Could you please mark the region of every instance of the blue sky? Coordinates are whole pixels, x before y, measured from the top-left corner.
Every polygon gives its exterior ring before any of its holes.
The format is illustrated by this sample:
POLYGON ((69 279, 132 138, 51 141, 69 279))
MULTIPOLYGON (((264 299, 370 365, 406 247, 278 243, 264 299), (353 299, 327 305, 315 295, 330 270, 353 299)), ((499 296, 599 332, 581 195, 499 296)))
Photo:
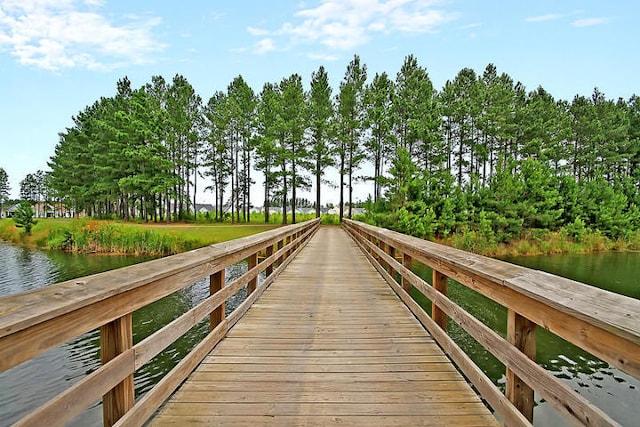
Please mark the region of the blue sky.
MULTIPOLYGON (((406 0, 236 1, 159 0, 114 1, 106 0, 0 0, 0 164, 9 174, 13 198, 18 196, 20 180, 28 173, 44 168, 55 148, 59 132, 71 125, 71 117, 101 96, 113 96, 117 79, 127 75, 136 88, 151 80, 151 76, 160 74, 169 79, 177 73, 184 75, 205 101, 217 90, 224 90, 234 77, 241 74, 257 93, 266 81, 278 81, 293 73, 301 74, 307 87, 312 71, 325 64, 335 89, 352 57, 357 53, 368 68, 369 76, 385 71, 394 77, 406 55, 412 53, 428 71, 437 89, 463 67, 472 67, 479 73, 491 62, 532 91, 540 84, 557 98, 570 99, 576 94, 589 95, 596 85, 610 98, 627 97, 640 92, 640 31, 638 27, 640 1, 538 1, 406 0)), ((211 202, 211 195, 202 195, 203 202, 211 202)), ((366 186, 359 190, 366 198, 366 186)))

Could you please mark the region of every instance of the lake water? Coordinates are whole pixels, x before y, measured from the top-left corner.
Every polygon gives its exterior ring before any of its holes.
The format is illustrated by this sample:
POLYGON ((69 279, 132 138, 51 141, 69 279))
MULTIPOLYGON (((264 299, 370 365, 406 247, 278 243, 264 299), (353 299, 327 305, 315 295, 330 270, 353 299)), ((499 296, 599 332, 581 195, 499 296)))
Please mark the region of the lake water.
MULTIPOLYGON (((542 328, 537 327, 537 362, 587 398, 624 426, 639 426, 640 381, 626 374, 542 328)), ((640 253, 604 253, 596 254, 534 256, 512 257, 504 260, 512 263, 562 276, 635 298, 640 300, 640 253)), ((501 335, 506 337, 507 310, 489 299, 453 281, 449 282, 449 296, 454 301, 501 335)), ((504 391, 505 369, 502 364, 456 324, 449 320, 449 332, 455 340, 499 387, 504 391)), ((541 426, 561 426, 570 424, 552 407, 537 396, 534 412, 534 424, 541 426)), ((413 270, 426 280, 431 281, 431 269, 421 265, 414 265, 413 270)), ((430 304, 422 298, 423 305, 430 313, 430 304)))
MULTIPOLYGON (((94 330, 0 374, 0 426, 10 425, 96 369, 100 366, 99 341, 99 330, 94 330)), ((138 257, 102 255, 80 255, 54 251, 47 251, 18 247, 0 242, 0 296, 36 289, 50 284, 138 263, 149 259, 138 257)), ((138 342, 179 316, 207 296, 209 291, 208 278, 134 312, 133 317, 134 344, 138 342)), ((136 372, 134 378, 137 397, 148 390, 204 337, 208 331, 208 320, 206 319, 136 372)), ((102 425, 101 401, 97 401, 90 409, 75 419, 73 426, 102 425)), ((231 281, 246 271, 246 264, 238 264, 227 268, 226 275, 227 281, 231 281)), ((247 295, 242 289, 227 302, 227 313, 235 308, 247 295)))
MULTIPOLYGON (((100 366, 97 329, 0 374, 0 426, 9 425, 100 366)), ((538 362, 571 385, 624 425, 638 425, 638 403, 640 399, 640 382, 547 332, 539 329, 537 343, 538 362)), ((35 289, 53 283, 142 262, 144 258, 114 256, 76 255, 17 247, 0 242, 0 296, 35 289)), ((611 253, 590 255, 571 255, 511 258, 507 261, 558 274, 640 299, 640 253, 611 253)), ((204 280, 133 313, 134 343, 139 341, 183 313, 208 294, 208 281, 204 280)), ((189 351, 206 333, 208 326, 206 319, 135 374, 136 395, 140 395, 149 389, 189 351)), ((449 288, 450 297, 491 327, 504 334, 506 330, 506 310, 487 299, 453 282, 449 288)), ((504 367, 459 328, 452 325, 450 329, 454 338, 498 385, 504 386, 504 367)), ((535 410, 535 424, 542 426, 567 424, 545 403, 540 401, 535 410)), ((102 425, 101 402, 97 402, 74 421, 74 425, 102 425)), ((246 271, 246 265, 238 264, 227 269, 227 280, 231 280, 246 271)), ((233 309, 245 296, 239 292, 228 305, 227 311, 233 309)), ((429 268, 416 266, 416 271, 424 277, 431 277, 429 268)))

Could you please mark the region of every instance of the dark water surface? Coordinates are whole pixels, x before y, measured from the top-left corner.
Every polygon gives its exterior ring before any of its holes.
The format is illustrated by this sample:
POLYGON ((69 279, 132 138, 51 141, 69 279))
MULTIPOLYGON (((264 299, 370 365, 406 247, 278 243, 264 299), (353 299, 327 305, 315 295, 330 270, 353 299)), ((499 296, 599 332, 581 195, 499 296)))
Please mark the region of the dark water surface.
MULTIPOLYGON (((626 374, 542 328, 537 327, 537 363, 564 381, 624 426, 640 426, 640 381, 626 374)), ((513 257, 504 260, 512 263, 566 277, 640 300, 640 253, 605 253, 598 254, 533 256, 513 257)), ((449 282, 449 297, 463 308, 504 337, 506 333, 507 309, 454 281, 449 282)), ((453 338, 472 358, 495 383, 504 390, 505 378, 505 367, 456 324, 450 320, 449 329, 453 338)), ((538 426, 559 426, 570 425, 553 407, 536 396, 537 405, 534 410, 534 424, 538 426)), ((431 269, 421 265, 414 265, 414 271, 426 280, 431 282, 431 269)), ((430 303, 423 298, 421 302, 430 312, 430 303)))
MULTIPOLYGON (((99 331, 96 329, 0 374, 0 426, 8 426, 95 370, 100 366, 99 341, 99 331)), ((55 283, 130 265, 148 260, 142 257, 102 255, 80 255, 18 247, 0 242, 0 297, 43 287, 55 283)), ((164 298, 133 313, 134 344, 140 341, 189 309, 208 295, 209 289, 208 279, 204 279, 191 286, 164 298)), ((206 319, 153 359, 134 374, 136 396, 146 392, 208 333, 208 321, 206 319)), ((102 415, 101 402, 97 401, 92 407, 76 418, 72 424, 77 426, 102 425, 102 415)), ((226 277, 228 282, 240 276, 246 269, 246 264, 238 264, 227 268, 226 277)), ((227 311, 234 309, 247 294, 242 290, 227 302, 227 311)))
MULTIPOLYGON (((8 426, 100 366, 98 339, 98 331, 95 330, 51 350, 0 375, 0 426, 8 426)), ((596 404, 625 426, 640 426, 640 382, 550 333, 538 327, 537 358, 539 363, 596 404)), ((18 247, 0 242, 0 296, 36 289, 50 284, 145 261, 145 258, 133 257, 86 255, 74 255, 58 252, 46 252, 18 247)), ((567 255, 511 258, 506 261, 564 276, 635 298, 640 299, 640 253, 611 253, 590 255, 567 255)), ((186 311, 208 294, 208 281, 204 280, 133 313, 134 343, 139 341, 186 311)), ((185 355, 206 333, 208 326, 205 320, 135 374, 136 395, 140 395, 149 389, 185 355)), ((495 330, 504 335, 506 331, 506 310, 484 297, 456 283, 450 283, 449 294, 455 301, 495 330)), ((454 324, 450 324, 450 330, 455 339, 473 358, 496 384, 504 388, 504 366, 454 324)), ((540 402, 535 410, 535 424, 541 426, 568 425, 547 403, 540 402)), ((75 425, 102 425, 101 402, 97 402, 74 421, 75 425)), ((228 282, 246 271, 246 265, 238 264, 227 269, 226 275, 228 282)), ((241 291, 228 303, 227 312, 236 307, 245 296, 241 291)), ((427 267, 413 266, 417 272, 430 281, 431 272, 427 267)))

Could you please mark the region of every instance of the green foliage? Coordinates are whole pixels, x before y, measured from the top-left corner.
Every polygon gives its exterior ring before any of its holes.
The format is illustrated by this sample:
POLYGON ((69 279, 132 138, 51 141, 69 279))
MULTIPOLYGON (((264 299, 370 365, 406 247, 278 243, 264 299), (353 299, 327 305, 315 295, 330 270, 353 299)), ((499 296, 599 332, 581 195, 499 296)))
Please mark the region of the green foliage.
POLYGON ((31 203, 25 200, 20 202, 17 208, 13 218, 17 227, 24 228, 26 234, 30 236, 32 228, 38 222, 34 218, 34 213, 32 209, 31 203))
POLYGON ((588 231, 583 220, 578 216, 573 223, 569 224, 566 228, 568 235, 575 241, 579 243, 583 241, 585 233, 588 231))
MULTIPOLYGON (((305 93, 302 77, 294 73, 277 83, 266 83, 258 97, 241 75, 233 79, 224 92, 216 91, 205 106, 185 77, 177 75, 170 81, 155 75, 147 85, 135 90, 126 77, 117 82, 115 96, 101 98, 74 117, 72 126, 62 132, 47 174, 41 172, 27 176, 20 187, 25 198, 34 201, 57 197, 79 212, 98 218, 122 218, 141 222, 186 219, 204 222, 299 221, 294 213, 300 191, 315 187, 317 208, 327 168, 335 166, 340 176, 338 187, 341 220, 346 200, 353 207, 353 189, 360 180, 371 181, 373 189, 364 220, 425 238, 458 239, 460 246, 482 251, 511 242, 528 250, 552 251, 565 246, 560 240, 564 236, 570 243, 596 248, 634 239, 640 226, 640 103, 636 94, 627 100, 609 100, 596 87, 590 97, 578 95, 570 101, 557 100, 540 86, 531 92, 489 63, 481 74, 470 68, 463 68, 439 91, 434 88, 427 71, 413 55, 407 55, 393 81, 387 72, 379 72, 367 83, 367 66, 354 54, 334 96, 325 68, 321 66, 311 75, 310 90, 305 93), (263 175, 265 207, 275 202, 291 214, 258 216, 249 213, 253 169, 263 175), (208 217, 197 217, 192 208, 203 168, 218 209, 208 217), (372 171, 371 176, 357 176, 360 170, 372 171)), ((3 175, 0 167, 0 205, 6 198, 3 175)), ((67 235, 53 236, 61 246, 70 240, 67 235)))

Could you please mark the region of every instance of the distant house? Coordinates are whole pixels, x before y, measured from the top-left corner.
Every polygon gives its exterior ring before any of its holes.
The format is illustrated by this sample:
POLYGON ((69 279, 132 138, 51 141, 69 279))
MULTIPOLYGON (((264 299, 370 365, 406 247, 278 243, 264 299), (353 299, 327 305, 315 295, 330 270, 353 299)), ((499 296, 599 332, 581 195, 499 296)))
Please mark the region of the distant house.
POLYGON ((12 218, 14 215, 17 209, 18 205, 17 203, 5 203, 2 207, 2 211, 0 211, 0 218, 12 218))
POLYGON ((196 213, 202 214, 204 215, 208 213, 215 212, 215 206, 211 204, 196 204, 195 207, 196 213))
MULTIPOLYGON (((366 209, 362 208, 353 207, 351 210, 352 216, 358 215, 366 213, 366 209)), ((330 209, 329 208, 327 212, 325 212, 331 215, 338 215, 339 213, 339 206, 337 206, 330 209)), ((349 207, 350 206, 346 205, 343 208, 343 213, 345 217, 348 216, 349 211, 349 207)))

